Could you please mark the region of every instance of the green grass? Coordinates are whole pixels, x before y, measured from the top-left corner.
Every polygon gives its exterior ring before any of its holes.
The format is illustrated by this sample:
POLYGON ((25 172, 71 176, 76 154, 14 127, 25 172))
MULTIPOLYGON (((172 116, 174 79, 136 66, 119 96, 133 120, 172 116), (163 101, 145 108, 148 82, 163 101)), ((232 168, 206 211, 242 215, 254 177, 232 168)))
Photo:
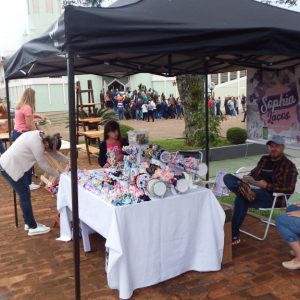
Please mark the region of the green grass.
POLYGON ((123 124, 120 124, 120 129, 122 138, 127 138, 128 135, 127 134, 128 131, 131 131, 135 129, 131 127, 123 124))
POLYGON ((189 150, 195 150, 199 149, 198 147, 194 147, 186 145, 184 139, 167 139, 165 140, 155 140, 150 142, 151 144, 160 146, 167 151, 171 152, 175 152, 180 150, 184 151, 189 150))
MULTIPOLYGON (((190 146, 186 144, 184 139, 168 139, 164 140, 154 140, 149 143, 160 146, 167 151, 171 152, 175 152, 180 150, 184 151, 191 150, 198 150, 202 147, 198 147, 190 146)), ((222 146, 229 145, 228 141, 224 138, 219 137, 211 146, 214 147, 218 147, 222 146)))
POLYGON ((211 143, 210 147, 219 147, 226 146, 230 145, 230 143, 226 138, 222 137, 217 137, 215 141, 211 143))

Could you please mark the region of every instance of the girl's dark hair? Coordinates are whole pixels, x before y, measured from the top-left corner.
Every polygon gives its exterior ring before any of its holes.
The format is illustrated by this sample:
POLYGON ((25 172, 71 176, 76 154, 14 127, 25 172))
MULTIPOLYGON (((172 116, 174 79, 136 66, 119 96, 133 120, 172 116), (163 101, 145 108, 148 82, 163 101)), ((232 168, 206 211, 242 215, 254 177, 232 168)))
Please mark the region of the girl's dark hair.
POLYGON ((43 133, 42 132, 42 137, 43 143, 48 143, 50 151, 56 151, 60 150, 62 144, 61 140, 62 138, 59 133, 58 133, 51 135, 46 135, 43 133))
POLYGON ((121 135, 120 126, 118 122, 116 121, 110 121, 106 123, 104 127, 104 141, 105 141, 109 138, 108 134, 109 132, 113 132, 117 131, 119 136, 118 139, 119 140, 121 141, 121 135))

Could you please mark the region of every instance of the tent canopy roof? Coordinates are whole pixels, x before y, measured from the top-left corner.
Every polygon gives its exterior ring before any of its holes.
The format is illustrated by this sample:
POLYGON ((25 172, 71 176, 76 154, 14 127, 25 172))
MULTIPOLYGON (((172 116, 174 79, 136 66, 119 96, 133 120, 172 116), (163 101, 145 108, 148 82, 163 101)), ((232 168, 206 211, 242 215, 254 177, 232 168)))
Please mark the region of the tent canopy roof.
POLYGON ((250 0, 125 0, 120 0, 108 8, 88 8, 68 6, 58 20, 41 36, 24 44, 13 56, 4 61, 6 79, 67 75, 66 58, 69 50, 75 53, 75 74, 95 74, 109 76, 121 76, 144 72, 168 76, 191 73, 214 73, 230 71, 251 67, 277 70, 300 64, 300 14, 250 0), (120 6, 124 2, 129 4, 120 6))

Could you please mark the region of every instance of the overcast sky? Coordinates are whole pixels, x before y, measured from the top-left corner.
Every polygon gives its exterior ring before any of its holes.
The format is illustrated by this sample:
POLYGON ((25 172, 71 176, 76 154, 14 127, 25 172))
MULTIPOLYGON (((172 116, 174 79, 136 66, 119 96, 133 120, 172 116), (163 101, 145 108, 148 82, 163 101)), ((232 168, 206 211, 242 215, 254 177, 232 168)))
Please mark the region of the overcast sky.
MULTIPOLYGON (((27 13, 26 0, 0 0, 0 54, 11 52, 15 51, 20 45, 22 41, 22 34, 26 31, 27 25, 27 13)), ((291 8, 300 12, 300 2, 297 7, 291 8)), ((109 2, 113 2, 115 0, 105 0, 109 2)))

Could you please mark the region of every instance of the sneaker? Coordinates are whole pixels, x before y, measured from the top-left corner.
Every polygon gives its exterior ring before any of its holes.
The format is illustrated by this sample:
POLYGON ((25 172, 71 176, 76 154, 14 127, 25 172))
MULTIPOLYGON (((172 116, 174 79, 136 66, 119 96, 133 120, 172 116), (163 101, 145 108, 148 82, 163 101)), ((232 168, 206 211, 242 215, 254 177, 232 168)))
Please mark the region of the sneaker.
POLYGON ((45 234, 49 232, 50 232, 50 228, 41 224, 37 224, 37 227, 34 229, 29 229, 28 232, 28 236, 32 236, 45 234))
MULTIPOLYGON (((24 230, 27 231, 30 229, 28 225, 26 223, 24 226, 24 230)), ((39 223, 37 223, 37 226, 42 226, 46 227, 47 226, 39 223)))
POLYGON ((33 183, 29 185, 31 191, 34 190, 41 188, 39 187, 41 186, 33 183))
POLYGON ((300 269, 300 263, 294 260, 290 260, 292 261, 286 261, 282 263, 282 266, 287 269, 292 270, 296 270, 300 269))

